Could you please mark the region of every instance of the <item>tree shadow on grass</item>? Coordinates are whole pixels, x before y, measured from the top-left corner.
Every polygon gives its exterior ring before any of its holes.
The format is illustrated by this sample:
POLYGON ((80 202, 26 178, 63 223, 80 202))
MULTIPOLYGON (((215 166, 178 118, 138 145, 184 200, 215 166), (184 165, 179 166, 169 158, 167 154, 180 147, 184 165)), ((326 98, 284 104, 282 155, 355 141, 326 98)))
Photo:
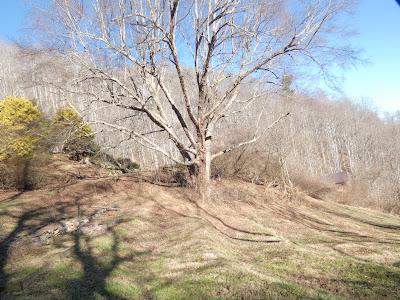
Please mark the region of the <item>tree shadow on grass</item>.
MULTIPOLYGON (((351 242, 376 243, 385 244, 393 244, 395 245, 400 244, 400 239, 390 238, 379 238, 369 235, 365 234, 361 234, 357 232, 349 230, 344 230, 333 224, 326 222, 326 221, 303 212, 299 209, 292 207, 285 207, 282 205, 274 205, 273 210, 276 214, 290 221, 295 223, 320 232, 324 232, 338 238, 342 241, 351 242)), ((340 215, 342 217, 347 218, 354 221, 355 219, 347 215, 340 215)), ((372 223, 362 222, 369 225, 372 223)), ((332 243, 337 243, 337 241, 332 241, 332 243)), ((330 212, 339 215, 335 213, 335 212, 330 212)))
POLYGON ((354 216, 349 214, 326 209, 325 211, 338 217, 350 219, 354 221, 358 222, 374 227, 392 232, 398 233, 400 230, 400 225, 394 224, 385 224, 372 221, 368 220, 369 219, 354 216))
POLYGON ((5 198, 0 198, 0 203, 5 203, 10 202, 16 199, 24 193, 23 191, 18 191, 20 192, 15 192, 15 193, 5 198))
POLYGON ((45 207, 37 207, 28 210, 19 215, 7 211, 1 212, 1 216, 6 216, 16 220, 16 224, 13 230, 6 235, 0 242, 0 296, 5 295, 6 287, 10 279, 10 275, 5 270, 11 250, 11 247, 24 237, 35 235, 40 230, 53 222, 59 222, 64 219, 64 214, 59 214, 66 210, 72 204, 64 203, 55 203, 53 208, 45 207), (54 209, 58 212, 56 216, 50 211, 54 209))
POLYGON ((136 252, 123 257, 118 253, 120 246, 120 239, 113 228, 107 230, 107 233, 111 233, 112 237, 112 244, 110 253, 111 259, 106 263, 100 261, 101 255, 95 256, 95 249, 90 245, 91 237, 82 233, 80 228, 72 234, 73 240, 74 241, 73 250, 74 257, 78 260, 83 270, 83 274, 79 279, 75 279, 65 283, 68 288, 66 292, 67 299, 98 299, 98 297, 102 297, 104 299, 127 299, 123 297, 115 295, 107 289, 107 280, 113 271, 119 267, 123 262, 131 261, 140 256, 146 254, 146 252, 136 252))
POLYGON ((215 214, 211 213, 207 210, 194 201, 188 198, 188 202, 194 205, 197 209, 198 213, 194 215, 186 214, 174 209, 168 207, 164 205, 158 201, 152 196, 151 199, 158 207, 162 209, 170 212, 181 217, 195 219, 206 223, 210 226, 217 231, 230 239, 248 242, 259 243, 278 243, 282 241, 278 239, 273 235, 268 233, 259 232, 255 232, 235 227, 227 223, 215 214), (244 234, 251 237, 246 237, 236 236, 236 234, 244 234), (232 233, 231 235, 226 231, 231 231, 232 233), (258 238, 261 236, 263 238, 258 238))
MULTIPOLYGON (((57 202, 52 207, 43 206, 31 208, 20 214, 8 211, 4 211, 0 212, 0 216, 8 217, 15 220, 15 227, 0 242, 0 299, 9 298, 13 296, 7 288, 10 281, 15 274, 6 273, 6 267, 9 262, 10 256, 17 247, 21 245, 27 249, 25 244, 20 244, 24 242, 33 243, 33 237, 40 237, 41 230, 50 224, 62 225, 62 221, 69 220, 76 216, 76 211, 80 219, 81 209, 79 203, 79 198, 74 202, 57 202)), ((111 233, 112 237, 111 258, 110 263, 104 264, 94 255, 94 249, 91 248, 89 243, 91 237, 82 233, 80 225, 77 230, 69 233, 73 241, 73 246, 64 250, 71 250, 74 256, 81 265, 84 272, 80 279, 68 281, 63 286, 67 287, 64 292, 67 299, 92 299, 99 295, 106 299, 123 299, 108 292, 106 288, 106 281, 112 271, 125 261, 134 259, 135 256, 140 256, 140 252, 132 255, 122 256, 118 255, 120 240, 113 228, 107 229, 107 233, 111 233), (84 242, 86 247, 83 246, 84 242)), ((39 272, 38 278, 46 277, 45 273, 52 272, 42 268, 39 272)), ((29 287, 22 292, 29 294, 29 287)), ((23 290, 24 278, 20 285, 23 290)))

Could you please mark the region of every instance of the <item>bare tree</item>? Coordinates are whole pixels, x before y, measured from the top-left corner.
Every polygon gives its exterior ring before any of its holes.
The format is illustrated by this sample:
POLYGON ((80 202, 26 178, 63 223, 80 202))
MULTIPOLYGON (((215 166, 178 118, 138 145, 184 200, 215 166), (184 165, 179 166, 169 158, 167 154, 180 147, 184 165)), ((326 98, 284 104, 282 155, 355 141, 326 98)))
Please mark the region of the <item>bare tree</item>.
POLYGON ((355 52, 339 45, 331 36, 338 32, 332 26, 336 16, 346 9, 349 1, 335 0, 306 1, 262 0, 90 0, 52 0, 47 15, 43 10, 35 25, 45 30, 52 43, 50 47, 57 48, 76 65, 80 66, 74 83, 94 83, 95 89, 88 88, 85 92, 92 100, 117 107, 126 113, 125 118, 144 117, 153 124, 152 130, 144 132, 122 125, 117 121, 92 120, 98 124, 102 124, 118 130, 142 145, 161 153, 173 161, 187 166, 194 182, 204 189, 209 185, 211 160, 236 148, 256 142, 264 133, 288 114, 277 116, 270 126, 260 125, 265 111, 261 108, 249 124, 250 135, 240 141, 221 149, 216 143, 219 136, 223 135, 218 124, 246 111, 251 104, 257 101, 266 101, 270 84, 279 84, 284 66, 303 67, 311 62, 324 71, 331 62, 354 59, 355 52), (161 146, 169 138, 177 151, 161 146), (178 82, 179 89, 174 86, 172 82, 178 82), (162 139, 155 133, 163 133, 162 139))

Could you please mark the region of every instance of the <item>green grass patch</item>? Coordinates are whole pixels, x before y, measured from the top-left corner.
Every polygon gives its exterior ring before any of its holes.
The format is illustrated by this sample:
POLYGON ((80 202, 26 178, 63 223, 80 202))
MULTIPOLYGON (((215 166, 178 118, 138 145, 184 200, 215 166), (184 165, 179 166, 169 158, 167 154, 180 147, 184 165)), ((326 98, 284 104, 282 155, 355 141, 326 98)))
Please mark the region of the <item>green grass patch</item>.
POLYGON ((108 280, 106 284, 106 289, 110 294, 114 295, 119 298, 128 299, 138 299, 142 295, 142 291, 140 287, 137 285, 131 282, 124 282, 126 281, 119 279, 121 278, 115 278, 108 280))
POLYGON ((197 279, 188 279, 181 281, 173 281, 173 280, 162 283, 154 288, 152 295, 157 299, 163 300, 174 299, 178 300, 182 299, 209 299, 216 298, 211 294, 212 290, 216 288, 215 283, 216 282, 209 279, 203 278, 197 279))
POLYGON ((104 235, 95 238, 90 241, 90 246, 99 253, 108 253, 113 250, 112 249, 114 244, 114 242, 111 236, 109 235, 104 235))

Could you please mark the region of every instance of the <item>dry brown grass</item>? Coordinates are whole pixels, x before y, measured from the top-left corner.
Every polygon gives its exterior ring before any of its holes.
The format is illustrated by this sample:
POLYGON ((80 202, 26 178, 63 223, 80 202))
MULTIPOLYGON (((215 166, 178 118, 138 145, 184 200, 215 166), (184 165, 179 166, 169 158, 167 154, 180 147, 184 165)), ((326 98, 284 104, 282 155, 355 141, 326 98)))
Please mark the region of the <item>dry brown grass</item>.
MULTIPOLYGON (((94 222, 109 225, 107 233, 96 236, 82 236, 80 240, 81 252, 77 251, 73 233, 57 237, 48 245, 33 244, 10 249, 5 271, 11 275, 8 285, 10 290, 25 296, 31 295, 62 297, 70 296, 67 287, 73 283, 83 296, 91 298, 95 292, 106 297, 105 291, 97 287, 87 288, 88 276, 92 276, 96 285, 103 285, 102 276, 115 285, 107 286, 107 292, 113 291, 127 299, 145 299, 150 297, 164 299, 195 298, 286 298, 317 297, 317 290, 322 291, 322 298, 335 294, 351 298, 370 298, 383 297, 385 290, 392 289, 388 295, 395 295, 394 284, 400 285, 400 271, 394 267, 400 260, 400 218, 367 209, 357 208, 330 201, 318 200, 298 191, 296 197, 289 198, 281 189, 247 183, 239 180, 221 180, 213 184, 212 200, 200 202, 195 192, 189 188, 163 187, 121 176, 118 180, 106 179, 82 179, 57 190, 49 189, 19 194, 2 194, 0 212, 8 212, 0 219, 8 224, 0 234, 2 240, 12 231, 18 216, 29 210, 45 208, 38 219, 29 220, 31 226, 42 219, 57 220, 91 214, 99 207, 115 207, 119 209, 106 213, 94 222), (15 287, 27 271, 42 267, 49 259, 53 263, 45 274, 40 275, 35 284, 22 291, 15 287), (67 263, 64 278, 54 275, 67 263), (108 274, 108 266, 112 266, 113 254, 119 262, 108 274), (359 280, 360 284, 351 283, 349 278, 359 280)), ((21 237, 27 232, 21 231, 21 237)))

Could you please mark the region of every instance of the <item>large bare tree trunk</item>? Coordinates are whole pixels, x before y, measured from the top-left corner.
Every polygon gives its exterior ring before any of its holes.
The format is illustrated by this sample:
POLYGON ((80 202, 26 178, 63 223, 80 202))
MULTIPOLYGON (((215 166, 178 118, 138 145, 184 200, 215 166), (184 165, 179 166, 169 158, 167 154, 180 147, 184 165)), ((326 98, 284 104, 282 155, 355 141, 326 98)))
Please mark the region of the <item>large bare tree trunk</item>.
POLYGON ((50 45, 58 44, 62 48, 60 52, 78 66, 73 83, 95 83, 96 89, 85 91, 88 99, 125 111, 129 118, 139 116, 152 124, 152 132, 115 120, 92 120, 96 124, 110 127, 145 147, 160 153, 175 163, 185 165, 189 168, 191 177, 203 194, 207 195, 210 182, 211 160, 236 148, 256 142, 271 127, 262 125, 261 118, 266 116, 263 107, 246 125, 251 133, 236 144, 225 145, 225 149, 212 154, 212 145, 220 141, 210 128, 223 120, 228 121, 238 114, 246 113, 254 101, 268 101, 271 84, 278 85, 284 64, 305 66, 311 61, 325 71, 327 63, 343 57, 348 62, 346 54, 353 55, 352 50, 340 45, 329 45, 330 41, 338 41, 329 36, 333 32, 329 26, 335 16, 346 8, 348 0, 301 1, 269 0, 259 1, 221 0, 217 1, 201 0, 139 0, 135 1, 119 0, 103 0, 71 1, 51 0, 46 10, 50 15, 45 18, 41 9, 39 24, 49 33, 50 45), (170 152, 165 145, 166 139, 177 148, 170 152), (178 85, 173 87, 171 77, 178 85), (248 93, 249 88, 255 88, 254 92, 248 93), (161 139, 155 132, 163 134, 161 139))
POLYGON ((205 148, 205 150, 200 160, 199 161, 199 172, 197 181, 198 183, 199 190, 204 200, 205 199, 209 199, 211 192, 212 187, 211 184, 211 152, 209 148, 205 148))
POLYGON ((205 185, 204 191, 205 197, 208 199, 210 199, 212 189, 211 178, 211 150, 208 148, 206 148, 205 165, 205 176, 204 187, 205 185))

